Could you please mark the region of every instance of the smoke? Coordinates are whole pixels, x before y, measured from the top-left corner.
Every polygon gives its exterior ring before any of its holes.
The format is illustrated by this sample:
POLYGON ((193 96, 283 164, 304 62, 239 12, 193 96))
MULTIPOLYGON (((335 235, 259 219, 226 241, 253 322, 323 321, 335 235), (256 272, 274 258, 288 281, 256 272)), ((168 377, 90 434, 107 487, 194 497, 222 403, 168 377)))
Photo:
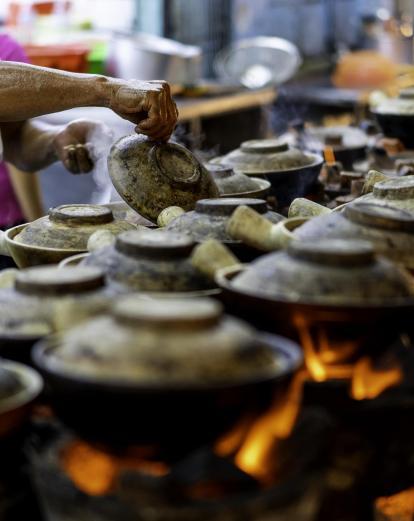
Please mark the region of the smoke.
POLYGON ((104 204, 116 199, 120 199, 114 188, 111 181, 108 170, 107 159, 111 148, 117 137, 114 131, 104 124, 97 121, 95 126, 88 137, 88 148, 91 158, 94 163, 94 167, 91 173, 97 189, 92 192, 91 201, 94 204, 104 204))

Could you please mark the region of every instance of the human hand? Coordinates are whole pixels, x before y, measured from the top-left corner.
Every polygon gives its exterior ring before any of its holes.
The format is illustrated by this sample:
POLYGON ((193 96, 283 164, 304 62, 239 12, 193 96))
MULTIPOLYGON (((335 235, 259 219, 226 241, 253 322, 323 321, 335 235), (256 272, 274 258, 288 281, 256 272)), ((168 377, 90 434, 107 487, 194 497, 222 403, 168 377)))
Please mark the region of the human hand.
POLYGON ((110 108, 119 115, 125 119, 137 124, 136 131, 147 135, 150 139, 158 141, 167 141, 170 137, 176 125, 178 117, 178 111, 175 103, 172 98, 169 84, 164 81, 151 81, 147 82, 135 80, 116 83, 110 100, 110 108))
POLYGON ((56 154, 68 171, 74 174, 88 173, 93 170, 94 163, 90 155, 90 146, 91 134, 103 125, 101 123, 83 119, 79 119, 71 122, 58 132, 54 138, 53 142, 56 154))

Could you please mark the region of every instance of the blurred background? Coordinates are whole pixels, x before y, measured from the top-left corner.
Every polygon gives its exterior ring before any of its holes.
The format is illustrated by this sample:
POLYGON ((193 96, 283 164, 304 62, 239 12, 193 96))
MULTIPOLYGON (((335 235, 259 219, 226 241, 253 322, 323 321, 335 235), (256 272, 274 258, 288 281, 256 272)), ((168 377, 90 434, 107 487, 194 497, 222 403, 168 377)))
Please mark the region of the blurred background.
MULTIPOLYGON (((67 0, 50 2, 29 0, 12 1, 0 0, 0 30, 13 36, 24 48, 32 63, 72 71, 106 74, 125 78, 166 79, 172 83, 179 103, 181 118, 176 138, 205 154, 223 153, 235 147, 244 139, 284 132, 294 119, 320 122, 327 115, 349 118, 361 118, 361 107, 365 94, 377 88, 392 91, 400 87, 401 71, 411 80, 411 65, 413 61, 413 30, 414 2, 410 0, 67 0), (257 41, 258 37, 280 37, 293 44, 292 48, 282 47, 275 41, 257 41), (371 73, 367 79, 367 62, 371 73), (250 41, 248 50, 242 45, 250 41)), ((48 121, 59 123, 87 115, 104 121, 112 128, 113 136, 102 139, 101 161, 93 176, 69 177, 58 164, 40 175, 45 207, 67 202, 104 201, 110 197, 105 170, 105 155, 111 140, 132 130, 131 126, 104 109, 83 109, 49 116, 48 121)))

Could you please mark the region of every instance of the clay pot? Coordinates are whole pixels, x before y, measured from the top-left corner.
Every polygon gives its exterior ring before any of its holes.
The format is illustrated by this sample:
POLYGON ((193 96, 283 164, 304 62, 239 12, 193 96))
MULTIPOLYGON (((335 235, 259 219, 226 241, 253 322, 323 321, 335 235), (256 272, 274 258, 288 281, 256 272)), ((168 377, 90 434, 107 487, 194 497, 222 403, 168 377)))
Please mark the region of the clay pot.
POLYGON ((290 243, 288 250, 267 254, 246 267, 232 267, 219 271, 215 278, 222 291, 221 299, 232 313, 248 320, 256 326, 300 340, 308 356, 308 363, 317 365, 316 377, 323 378, 324 366, 347 363, 367 353, 377 353, 392 344, 402 332, 411 333, 414 307, 414 290, 411 276, 404 270, 386 259, 375 258, 372 245, 364 241, 327 239, 290 243))
POLYGON ((81 266, 93 266, 102 269, 111 284, 129 291, 137 291, 149 293, 163 292, 175 292, 185 294, 209 291, 215 287, 213 283, 195 269, 190 262, 190 254, 195 245, 192 239, 184 234, 173 233, 162 230, 137 230, 120 234, 112 245, 92 252, 81 261, 81 266))
POLYGON ((16 273, 13 287, 0 289, 0 356, 27 363, 30 359, 30 349, 37 340, 53 332, 68 328, 93 315, 102 312, 107 308, 115 294, 113 289, 105 288, 104 277, 100 270, 93 268, 68 268, 62 269, 47 266, 26 269, 16 273))
POLYGON ((177 144, 153 142, 141 135, 134 134, 121 139, 113 145, 108 161, 109 173, 115 188, 128 205, 141 215, 155 223, 159 214, 164 208, 171 206, 179 206, 187 210, 192 210, 197 200, 218 196, 219 192, 210 174, 189 150, 177 144))
POLYGON ((323 158, 316 154, 303 152, 275 139, 269 139, 243 142, 240 148, 216 160, 220 164, 231 167, 236 171, 251 176, 265 178, 272 184, 272 194, 276 197, 280 210, 287 208, 293 199, 304 196, 311 190, 317 179, 323 163, 323 158))
POLYGON ((410 149, 414 148, 414 98, 413 93, 407 90, 398 98, 387 99, 371 110, 379 124, 385 136, 398 139, 404 144, 406 148, 410 149))
POLYGON ((57 264, 63 259, 76 254, 87 251, 87 243, 90 236, 98 230, 107 230, 114 234, 135 228, 135 226, 125 221, 117 221, 110 210, 104 206, 76 204, 72 205, 63 205, 50 210, 48 216, 43 217, 31 223, 14 227, 0 234, 0 254, 11 256, 20 268, 45 264, 57 264))
POLYGON ((263 256, 233 280, 233 288, 252 292, 262 295, 295 302, 324 303, 336 305, 359 305, 382 302, 388 303, 388 299, 407 297, 414 293, 409 275, 396 268, 389 260, 375 259, 373 246, 368 242, 334 239, 322 239, 317 243, 310 241, 293 241, 285 251, 263 256))
POLYGON ((215 164, 207 164, 206 167, 212 176, 219 190, 221 197, 240 198, 240 197, 265 199, 269 192, 271 187, 270 182, 264 179, 250 177, 239 172, 236 173, 232 168, 223 165, 215 164))
POLYGON ((332 148, 336 160, 340 162, 345 169, 352 170, 354 162, 359 161, 365 158, 368 141, 366 134, 358 128, 346 126, 338 126, 334 127, 312 127, 308 128, 300 135, 303 145, 309 150, 316 153, 323 154, 325 148, 328 147, 332 148))
POLYGON ((239 240, 232 238, 227 231, 227 225, 234 211, 241 205, 253 209, 258 213, 273 223, 277 223, 283 220, 282 216, 268 209, 266 202, 262 200, 238 198, 229 198, 227 199, 212 199, 197 201, 195 211, 182 214, 175 218, 167 225, 166 230, 181 233, 186 233, 197 243, 201 243, 209 239, 216 239, 224 244, 241 260, 247 262, 257 257, 259 252, 253 247, 246 246, 239 240))
POLYGON ((42 379, 38 373, 30 368, 18 363, 2 360, 0 363, 0 440, 14 435, 23 425, 29 417, 35 400, 40 394, 43 388, 43 383, 42 379))
POLYGON ((34 358, 50 387, 57 414, 72 428, 88 439, 149 444, 159 446, 170 454, 190 452, 194 447, 213 442, 247 414, 255 415, 269 405, 275 392, 282 390, 302 361, 298 347, 279 338, 258 336, 252 328, 239 320, 224 316, 220 304, 206 299, 188 300, 143 300, 136 296, 130 296, 118 302, 111 313, 91 321, 62 335, 51 338, 35 347, 34 358), (134 409, 140 414, 130 414, 134 409))

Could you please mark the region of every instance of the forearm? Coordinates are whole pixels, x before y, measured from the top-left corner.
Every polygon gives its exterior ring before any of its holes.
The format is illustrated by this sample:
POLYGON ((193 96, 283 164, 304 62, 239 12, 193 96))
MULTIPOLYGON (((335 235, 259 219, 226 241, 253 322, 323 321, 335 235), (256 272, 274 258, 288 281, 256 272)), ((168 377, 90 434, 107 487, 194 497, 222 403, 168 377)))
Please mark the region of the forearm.
POLYGON ((10 178, 12 185, 25 219, 29 222, 39 218, 44 215, 44 211, 39 181, 36 173, 28 174, 19 170, 15 166, 8 164, 10 178))
POLYGON ((95 75, 77 74, 12 62, 0 61, 0 122, 22 121, 33 117, 77 107, 94 106, 109 106, 113 91, 118 88, 118 81, 111 78, 95 75))
POLYGON ((44 169, 58 160, 57 154, 54 144, 54 139, 61 127, 51 127, 40 122, 28 121, 21 123, 11 124, 5 124, 1 125, 2 134, 4 149, 4 159, 11 163, 19 169, 26 172, 32 172, 44 169))

